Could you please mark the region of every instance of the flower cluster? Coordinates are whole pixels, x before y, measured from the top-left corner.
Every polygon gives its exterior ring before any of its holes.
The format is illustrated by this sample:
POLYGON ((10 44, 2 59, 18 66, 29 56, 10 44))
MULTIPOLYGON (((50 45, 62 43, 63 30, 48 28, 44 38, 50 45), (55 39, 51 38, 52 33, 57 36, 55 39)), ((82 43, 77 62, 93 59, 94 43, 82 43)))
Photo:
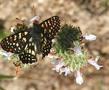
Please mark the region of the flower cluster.
MULTIPOLYGON (((64 51, 64 49, 59 47, 60 46, 56 44, 57 46, 54 45, 54 49, 53 47, 47 57, 50 59, 52 66, 53 64, 53 69, 51 70, 54 70, 60 74, 62 74, 62 73, 66 76, 72 73, 76 74, 75 75, 76 80, 75 80, 77 84, 81 85, 84 81, 82 76, 81 69, 82 68, 88 64, 91 64, 93 66, 98 70, 103 66, 97 64, 98 60, 99 60, 99 56, 98 56, 95 58, 89 58, 88 52, 82 49, 82 47, 80 43, 81 41, 78 39, 75 40, 75 42, 73 38, 73 45, 69 48, 68 48, 69 50, 68 51, 64 51), (58 46, 58 50, 57 48, 58 46)), ((91 41, 96 40, 96 36, 91 34, 88 35, 87 33, 86 35, 82 35, 82 39, 83 38, 86 40, 91 41)), ((66 39, 65 43, 67 41, 66 39)), ((67 39, 67 36, 66 37, 67 39)))

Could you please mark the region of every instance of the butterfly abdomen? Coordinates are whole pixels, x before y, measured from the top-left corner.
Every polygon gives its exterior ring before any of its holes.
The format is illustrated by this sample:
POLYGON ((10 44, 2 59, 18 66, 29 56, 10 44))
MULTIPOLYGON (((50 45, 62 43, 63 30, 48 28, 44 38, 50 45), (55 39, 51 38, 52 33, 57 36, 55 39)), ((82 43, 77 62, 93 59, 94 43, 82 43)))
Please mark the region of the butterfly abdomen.
POLYGON ((40 25, 39 24, 35 24, 33 27, 33 29, 31 31, 31 35, 33 39, 34 44, 35 44, 37 48, 36 52, 37 50, 37 53, 41 53, 41 38, 42 40, 41 35, 42 29, 40 25))

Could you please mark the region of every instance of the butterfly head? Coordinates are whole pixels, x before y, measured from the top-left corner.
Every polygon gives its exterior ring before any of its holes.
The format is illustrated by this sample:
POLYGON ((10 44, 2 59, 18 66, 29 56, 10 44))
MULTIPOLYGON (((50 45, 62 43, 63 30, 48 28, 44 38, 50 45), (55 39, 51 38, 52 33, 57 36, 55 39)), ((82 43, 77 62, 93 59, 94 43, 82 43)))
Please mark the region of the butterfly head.
POLYGON ((33 24, 39 24, 40 17, 39 16, 35 16, 29 21, 33 24))

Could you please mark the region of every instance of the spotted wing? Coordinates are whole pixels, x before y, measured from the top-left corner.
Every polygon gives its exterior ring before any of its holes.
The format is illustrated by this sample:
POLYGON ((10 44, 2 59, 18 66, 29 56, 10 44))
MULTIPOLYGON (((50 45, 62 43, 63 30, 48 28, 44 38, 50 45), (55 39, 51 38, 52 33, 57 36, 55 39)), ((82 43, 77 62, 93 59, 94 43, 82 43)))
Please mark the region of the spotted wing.
POLYGON ((22 63, 26 64, 30 63, 31 64, 37 61, 37 57, 36 56, 37 52, 37 48, 34 42, 32 36, 28 41, 28 43, 27 43, 25 48, 24 51, 19 54, 19 57, 22 62, 22 63))
POLYGON ((30 38, 30 34, 29 36, 30 31, 28 30, 23 30, 25 31, 21 31, 13 34, 3 39, 0 43, 1 46, 5 51, 10 52, 17 54, 21 53, 24 49, 26 45, 26 44, 30 38))
POLYGON ((19 57, 22 62, 23 63, 27 63, 25 64, 30 63, 36 62, 37 58, 36 57, 36 53, 35 55, 36 50, 37 50, 35 45, 31 36, 31 30, 23 30, 25 31, 20 31, 13 34, 3 39, 0 44, 1 46, 5 51, 14 53, 19 55, 19 57))
POLYGON ((47 54, 48 56, 48 54, 50 51, 52 44, 52 40, 56 35, 59 31, 60 29, 60 20, 58 16, 54 16, 44 21, 40 24, 43 29, 43 31, 41 35, 42 41, 42 52, 44 58, 47 54))

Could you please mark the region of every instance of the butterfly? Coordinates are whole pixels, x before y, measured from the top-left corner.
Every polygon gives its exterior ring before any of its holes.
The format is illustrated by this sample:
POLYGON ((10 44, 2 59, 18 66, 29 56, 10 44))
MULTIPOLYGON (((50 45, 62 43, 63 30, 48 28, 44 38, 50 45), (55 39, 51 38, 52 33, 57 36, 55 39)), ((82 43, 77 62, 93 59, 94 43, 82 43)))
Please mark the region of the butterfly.
POLYGON ((33 24, 33 26, 29 28, 27 28, 20 30, 15 31, 14 33, 8 36, 1 41, 0 44, 2 48, 3 49, 8 52, 11 52, 15 54, 18 54, 20 60, 23 64, 27 64, 29 63, 31 64, 37 62, 37 55, 41 53, 42 54, 42 58, 44 58, 49 53, 52 46, 52 39, 54 39, 57 34, 60 30, 60 18, 58 16, 54 16, 50 18, 49 18, 46 20, 40 23, 39 24, 34 21, 33 24))

